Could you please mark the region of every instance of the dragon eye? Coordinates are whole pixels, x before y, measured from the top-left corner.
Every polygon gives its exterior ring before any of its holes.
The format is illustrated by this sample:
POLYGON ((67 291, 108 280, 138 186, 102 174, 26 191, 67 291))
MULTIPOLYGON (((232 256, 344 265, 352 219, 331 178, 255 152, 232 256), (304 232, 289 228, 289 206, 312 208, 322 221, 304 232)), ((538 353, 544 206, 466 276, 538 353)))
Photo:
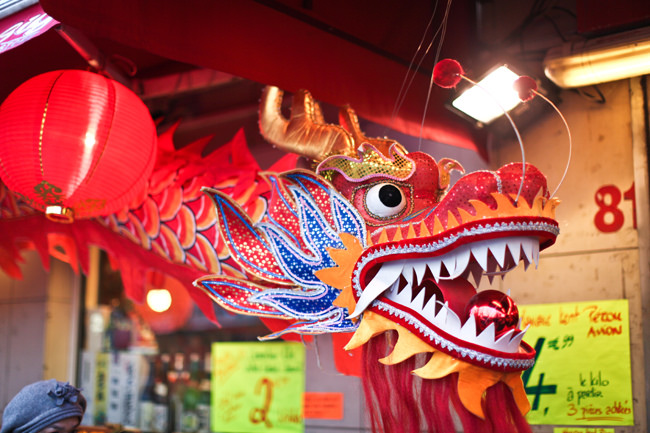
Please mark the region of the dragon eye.
POLYGON ((366 201, 366 207, 369 212, 380 218, 391 217, 401 212, 406 205, 406 200, 400 188, 390 183, 382 183, 373 186, 367 191, 365 199, 366 201))

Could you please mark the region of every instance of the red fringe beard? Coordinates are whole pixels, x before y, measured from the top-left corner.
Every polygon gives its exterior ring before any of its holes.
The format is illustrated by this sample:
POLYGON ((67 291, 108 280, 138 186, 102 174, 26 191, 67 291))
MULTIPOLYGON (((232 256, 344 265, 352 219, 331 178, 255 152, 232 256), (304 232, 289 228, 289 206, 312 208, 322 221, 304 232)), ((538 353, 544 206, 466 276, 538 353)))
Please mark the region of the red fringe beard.
POLYGON ((532 433, 532 430, 517 406, 510 390, 505 383, 499 382, 487 389, 483 397, 482 406, 486 419, 482 419, 465 409, 459 398, 457 384, 458 374, 454 373, 441 379, 423 379, 411 373, 430 360, 431 354, 425 353, 416 355, 397 365, 385 365, 377 361, 389 354, 393 349, 397 336, 395 331, 389 331, 373 338, 364 345, 363 374, 362 379, 370 425, 374 433, 449 433, 457 431, 468 433, 532 433))

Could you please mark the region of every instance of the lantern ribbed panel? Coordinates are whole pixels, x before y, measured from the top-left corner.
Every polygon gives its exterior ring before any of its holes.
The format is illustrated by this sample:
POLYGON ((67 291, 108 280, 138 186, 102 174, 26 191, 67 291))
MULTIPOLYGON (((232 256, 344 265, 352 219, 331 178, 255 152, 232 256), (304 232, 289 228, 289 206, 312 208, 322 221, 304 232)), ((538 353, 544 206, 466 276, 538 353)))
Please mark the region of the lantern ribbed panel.
POLYGON ((119 83, 94 73, 75 70, 49 72, 30 79, 13 91, 0 107, 0 177, 10 189, 24 196, 36 209, 44 210, 47 205, 57 204, 73 209, 77 218, 110 214, 124 208, 144 188, 153 168, 155 158, 157 137, 154 123, 144 103, 131 91, 119 83), (59 196, 53 187, 60 189, 59 196))

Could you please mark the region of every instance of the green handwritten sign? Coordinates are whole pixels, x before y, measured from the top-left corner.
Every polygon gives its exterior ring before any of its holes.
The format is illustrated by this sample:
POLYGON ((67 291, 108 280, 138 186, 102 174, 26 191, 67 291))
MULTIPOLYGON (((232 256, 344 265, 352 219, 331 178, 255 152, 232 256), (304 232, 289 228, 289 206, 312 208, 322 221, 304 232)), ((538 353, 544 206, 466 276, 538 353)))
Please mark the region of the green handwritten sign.
POLYGON ((292 433, 304 431, 302 408, 305 378, 304 374, 305 358, 304 346, 300 343, 278 342, 251 343, 245 342, 218 342, 212 344, 212 393, 211 426, 213 432, 226 433, 254 433, 259 432, 292 433))
POLYGON ((628 300, 603 301, 519 306, 523 329, 530 324, 524 340, 537 350, 536 364, 521 376, 532 407, 527 417, 530 424, 588 425, 633 425, 633 406, 631 382, 628 300))

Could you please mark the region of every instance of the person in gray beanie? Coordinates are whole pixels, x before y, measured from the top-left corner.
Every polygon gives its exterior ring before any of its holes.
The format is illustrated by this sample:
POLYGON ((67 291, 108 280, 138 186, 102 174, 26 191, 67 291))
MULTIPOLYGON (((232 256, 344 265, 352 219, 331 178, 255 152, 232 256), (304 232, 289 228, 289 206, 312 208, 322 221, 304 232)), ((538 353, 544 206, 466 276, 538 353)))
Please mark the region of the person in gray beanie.
POLYGON ((68 383, 60 382, 54 379, 50 379, 33 383, 24 387, 7 405, 2 416, 2 422, 0 433, 71 433, 78 427, 86 408, 86 400, 79 390, 68 383))

